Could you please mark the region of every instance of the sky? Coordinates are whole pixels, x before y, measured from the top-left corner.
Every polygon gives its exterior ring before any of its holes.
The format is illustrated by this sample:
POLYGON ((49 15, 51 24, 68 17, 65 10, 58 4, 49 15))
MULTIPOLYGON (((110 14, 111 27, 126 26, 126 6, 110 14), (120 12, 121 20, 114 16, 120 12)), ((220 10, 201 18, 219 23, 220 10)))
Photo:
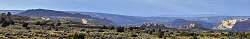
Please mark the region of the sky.
POLYGON ((65 11, 76 11, 89 12, 93 12, 106 13, 123 15, 136 16, 162 16, 160 17, 169 16, 187 16, 206 15, 221 15, 246 16, 250 16, 250 0, 0 0, 0 10, 18 10, 37 9, 47 9, 65 11))

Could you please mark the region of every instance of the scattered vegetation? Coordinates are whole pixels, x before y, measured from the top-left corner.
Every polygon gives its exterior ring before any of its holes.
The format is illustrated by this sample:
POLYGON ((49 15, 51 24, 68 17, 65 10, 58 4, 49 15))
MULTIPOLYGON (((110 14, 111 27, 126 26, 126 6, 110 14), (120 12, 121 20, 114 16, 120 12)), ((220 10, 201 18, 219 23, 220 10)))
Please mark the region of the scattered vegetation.
POLYGON ((80 22, 76 22, 59 20, 44 20, 36 18, 32 18, 23 16, 18 16, 12 15, 9 11, 6 15, 6 13, 2 13, 0 16, 0 25, 1 23, 0 32, 0 39, 250 39, 250 33, 248 32, 240 32, 224 31, 214 30, 216 31, 202 30, 196 30, 188 29, 190 30, 185 29, 181 29, 171 28, 166 27, 162 24, 143 24, 139 27, 119 27, 112 25, 98 25, 84 24, 80 24, 80 22))

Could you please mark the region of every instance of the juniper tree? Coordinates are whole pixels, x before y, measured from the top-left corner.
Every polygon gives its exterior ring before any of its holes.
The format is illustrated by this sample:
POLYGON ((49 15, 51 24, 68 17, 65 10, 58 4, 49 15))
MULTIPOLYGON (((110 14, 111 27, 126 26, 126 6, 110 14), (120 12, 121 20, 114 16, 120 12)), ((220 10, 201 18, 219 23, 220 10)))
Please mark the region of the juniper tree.
POLYGON ((62 23, 57 23, 56 26, 61 26, 62 23))
POLYGON ((161 38, 164 36, 164 32, 162 31, 158 31, 157 35, 160 39, 161 38))
POLYGON ((85 35, 82 33, 78 34, 73 35, 73 39, 85 39, 85 35))
POLYGON ((14 21, 9 18, 9 19, 4 18, 2 19, 1 20, 2 25, 0 26, 5 27, 6 27, 10 25, 14 25, 14 21))
POLYGON ((124 32, 124 27, 117 27, 116 30, 118 32, 124 32))
POLYGON ((0 26, 5 27, 6 27, 10 25, 11 24, 6 21, 3 21, 2 25, 0 26))
POLYGON ((8 13, 5 15, 10 16, 13 14, 11 12, 6 12, 8 13))
POLYGON ((1 16, 6 16, 6 13, 1 13, 1 16))
POLYGON ((21 26, 26 27, 27 27, 29 23, 25 23, 21 26))

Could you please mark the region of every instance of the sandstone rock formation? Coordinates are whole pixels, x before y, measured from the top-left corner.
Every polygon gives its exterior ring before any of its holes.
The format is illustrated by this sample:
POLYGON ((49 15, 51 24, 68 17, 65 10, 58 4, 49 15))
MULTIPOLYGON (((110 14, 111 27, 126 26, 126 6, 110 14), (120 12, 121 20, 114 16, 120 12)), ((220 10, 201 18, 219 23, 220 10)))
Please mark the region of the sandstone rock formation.
POLYGON ((237 20, 225 20, 223 21, 222 22, 217 28, 220 30, 223 30, 232 29, 235 25, 237 22, 237 20))

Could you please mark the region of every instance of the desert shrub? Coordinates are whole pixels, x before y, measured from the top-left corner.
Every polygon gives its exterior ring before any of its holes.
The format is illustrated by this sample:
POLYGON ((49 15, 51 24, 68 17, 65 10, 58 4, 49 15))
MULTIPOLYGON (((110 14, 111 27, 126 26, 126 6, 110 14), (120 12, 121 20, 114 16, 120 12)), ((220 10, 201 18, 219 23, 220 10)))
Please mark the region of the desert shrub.
POLYGON ((139 27, 129 27, 128 29, 130 30, 139 29, 139 27))
POLYGON ((191 36, 193 37, 189 39, 200 39, 196 36, 191 36))
POLYGON ((53 26, 54 26, 55 23, 53 22, 45 22, 46 24, 44 25, 53 26))
POLYGON ((57 23, 56 26, 61 26, 62 23, 57 23))
MULTIPOLYGON (((35 21, 34 24, 36 25, 40 25, 40 26, 44 25, 53 26, 57 25, 54 21, 50 20, 37 20, 39 21, 35 21)), ((61 24, 60 23, 60 25, 61 25, 61 24)))
POLYGON ((199 39, 197 36, 199 35, 195 33, 191 33, 188 35, 193 37, 189 39, 199 39))
POLYGON ((108 26, 107 28, 111 30, 116 28, 113 26, 108 26))
POLYGON ((180 32, 180 36, 190 36, 190 33, 186 32, 180 32))
POLYGON ((31 29, 31 27, 26 27, 26 29, 31 29))
POLYGON ((5 27, 6 27, 10 25, 14 25, 14 21, 10 19, 3 19, 2 21, 2 25, 0 26, 5 27))
POLYGON ((105 25, 104 25, 100 28, 103 29, 107 29, 109 28, 105 25))
POLYGON ((152 31, 146 31, 146 33, 151 34, 154 32, 152 31))
POLYGON ((45 25, 46 23, 42 21, 37 21, 36 20, 35 25, 45 25))
POLYGON ((81 29, 80 31, 85 31, 85 29, 81 29))
POLYGON ((4 27, 6 27, 10 25, 9 23, 5 22, 3 22, 1 26, 4 27))
POLYGON ((6 13, 1 13, 1 16, 6 16, 6 13))
POLYGON ((160 39, 161 38, 164 36, 164 32, 160 31, 157 33, 157 35, 160 39))
POLYGON ((85 36, 83 33, 79 33, 81 34, 74 34, 72 38, 69 39, 85 39, 84 35, 85 36))
POLYGON ((131 37, 137 37, 139 35, 133 34, 132 33, 131 37))
POLYGON ((116 30, 118 32, 124 32, 124 27, 117 27, 116 30))
POLYGON ((10 16, 13 14, 11 12, 6 12, 8 13, 5 15, 10 16))
POLYGON ((34 22, 35 25, 40 25, 41 22, 39 21, 34 22))
POLYGON ((105 30, 99 29, 96 31, 101 32, 105 32, 105 30))
POLYGON ((22 25, 23 27, 27 27, 29 23, 23 23, 22 25))
POLYGON ((3 23, 5 20, 3 17, 0 17, 0 23, 3 23))

